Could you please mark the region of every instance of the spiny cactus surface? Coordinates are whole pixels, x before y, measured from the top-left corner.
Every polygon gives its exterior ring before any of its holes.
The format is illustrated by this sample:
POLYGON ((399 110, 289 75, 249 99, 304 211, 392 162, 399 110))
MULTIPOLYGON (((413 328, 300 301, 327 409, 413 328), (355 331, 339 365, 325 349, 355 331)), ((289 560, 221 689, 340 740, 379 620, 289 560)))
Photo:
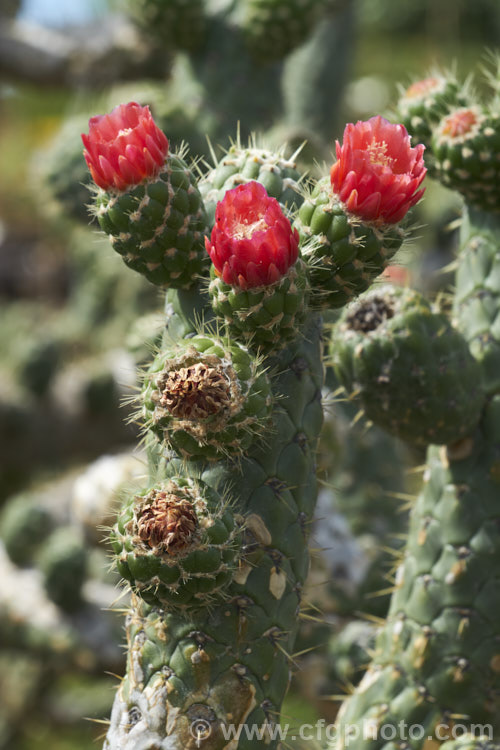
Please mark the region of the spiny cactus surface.
MULTIPOLYGON (((496 172, 489 146, 498 138, 497 99, 461 105, 448 96, 441 98, 438 120, 436 108, 428 102, 411 125, 426 128, 432 153, 433 172, 445 185, 457 188, 465 199, 461 249, 458 253, 453 328, 448 321, 424 337, 409 329, 398 347, 398 355, 412 349, 414 358, 399 375, 393 388, 390 384, 391 349, 398 337, 395 331, 380 340, 388 356, 380 355, 388 369, 377 372, 362 367, 363 344, 356 351, 359 358, 351 357, 343 375, 361 370, 373 389, 365 405, 374 420, 384 425, 384 414, 377 414, 376 401, 390 389, 395 396, 409 386, 419 367, 423 368, 417 383, 407 393, 408 407, 395 409, 394 420, 403 412, 409 426, 405 439, 417 434, 423 403, 417 399, 420 387, 430 400, 439 392, 439 376, 425 362, 425 348, 445 344, 440 338, 447 329, 453 341, 446 362, 459 358, 450 372, 452 379, 433 409, 434 434, 428 432, 424 443, 448 442, 447 446, 429 445, 422 489, 412 509, 407 544, 395 576, 389 616, 376 637, 374 656, 360 684, 343 704, 339 714, 336 739, 329 743, 329 748, 392 748, 411 741, 411 747, 424 748, 444 743, 445 748, 482 746, 500 737, 500 570, 499 447, 500 401, 495 363, 497 352, 495 324, 500 306, 495 284, 500 243, 499 207, 495 189, 485 189, 496 172), (467 373, 468 350, 475 361, 461 397, 441 411, 447 399, 460 392, 459 380, 467 373), (446 436, 438 431, 439 420, 448 426, 456 419, 455 428, 446 436), (461 411, 467 402, 475 414, 471 420, 461 411), (479 728, 487 737, 459 735, 479 728)), ((343 322, 334 334, 334 348, 341 350, 350 335, 343 322)), ((427 78, 418 88, 423 92, 436 87, 427 78)), ((440 88, 451 93, 457 90, 453 81, 440 88)), ((416 320, 421 316, 417 304, 409 309, 416 320)), ((350 320, 369 321, 353 312, 350 320)), ((408 91, 398 108, 407 108, 408 91)), ((378 306, 378 317, 387 319, 387 313, 378 306)), ((381 321, 363 327, 375 331, 381 321)), ((445 374, 447 366, 438 366, 440 376, 445 374)), ((436 353, 432 360, 437 365, 441 356, 436 353)))
MULTIPOLYGON (((323 383, 321 321, 308 293, 325 294, 307 256, 301 257, 300 234, 292 225, 294 208, 301 199, 283 199, 283 192, 297 196, 297 173, 293 163, 282 164, 282 155, 240 150, 232 160, 227 157, 204 180, 217 189, 214 223, 204 230, 207 254, 212 260, 211 282, 190 248, 179 242, 174 251, 184 258, 186 285, 164 278, 161 285, 167 285, 165 332, 152 366, 145 374, 140 413, 149 460, 149 476, 143 491, 126 498, 112 535, 118 568, 133 590, 132 606, 127 619, 128 667, 116 697, 105 750, 136 750, 140 748, 253 748, 256 742, 241 728, 264 727, 259 746, 278 747, 272 731, 290 680, 293 648, 300 617, 302 588, 308 571, 308 533, 316 500, 316 449, 323 416, 321 393, 323 383), (225 733, 229 724, 239 729, 239 739, 228 742, 225 733), (221 303, 221 289, 230 309, 221 303)), ((378 119, 349 128, 341 156, 350 163, 359 137, 370 146, 360 160, 357 175, 332 172, 331 183, 338 196, 338 213, 365 228, 355 242, 361 248, 372 226, 385 230, 389 219, 393 230, 422 192, 418 189, 425 173, 420 147, 411 147, 405 129, 378 119), (374 186, 377 201, 357 200, 367 179, 374 186), (384 159, 370 156, 383 147, 384 159)), ((154 184, 167 187, 165 197, 175 202, 177 195, 146 131, 166 146, 151 125, 147 109, 131 103, 91 121, 89 135, 84 137, 88 161, 114 208, 114 224, 131 228, 137 209, 130 197, 154 184)), ((186 166, 186 176, 198 196, 209 196, 202 178, 198 193, 194 173, 186 166)), ((154 211, 148 219, 148 231, 153 237, 162 233, 162 216, 156 231, 154 211)), ((185 201, 183 226, 189 225, 191 206, 185 201)), ((163 155, 166 165, 170 157, 165 146, 163 155)))

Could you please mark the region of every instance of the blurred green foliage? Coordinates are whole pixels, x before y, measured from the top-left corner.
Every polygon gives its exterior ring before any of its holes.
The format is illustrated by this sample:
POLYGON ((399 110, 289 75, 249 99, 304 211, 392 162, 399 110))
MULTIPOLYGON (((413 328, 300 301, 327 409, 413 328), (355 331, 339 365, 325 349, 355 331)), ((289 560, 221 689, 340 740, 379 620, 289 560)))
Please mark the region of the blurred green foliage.
POLYGON ((361 0, 359 16, 362 32, 399 34, 410 36, 426 34, 436 39, 442 38, 442 32, 445 31, 445 38, 462 41, 475 39, 486 45, 498 43, 500 27, 500 5, 497 0, 434 0, 361 0))

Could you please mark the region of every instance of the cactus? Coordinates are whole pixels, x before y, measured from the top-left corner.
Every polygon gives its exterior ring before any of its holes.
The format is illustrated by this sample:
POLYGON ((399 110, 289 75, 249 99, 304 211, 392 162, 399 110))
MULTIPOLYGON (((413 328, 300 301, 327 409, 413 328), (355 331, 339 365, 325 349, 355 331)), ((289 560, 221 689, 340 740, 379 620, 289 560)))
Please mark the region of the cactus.
POLYGON ((382 286, 365 293, 346 308, 332 338, 332 361, 339 379, 349 393, 356 392, 368 418, 388 431, 410 442, 446 444, 467 436, 478 423, 485 401, 485 395, 481 386, 481 368, 470 353, 465 338, 451 326, 445 315, 433 311, 425 299, 413 290, 382 286))
POLYGON ((9 558, 17 565, 28 564, 32 562, 37 549, 50 533, 52 525, 50 511, 33 497, 20 495, 11 498, 3 508, 0 520, 0 534, 9 558))
POLYGON ((119 572, 132 584, 132 588, 147 602, 158 607, 193 609, 206 607, 230 582, 237 569, 238 549, 234 516, 221 497, 204 483, 197 483, 181 478, 169 480, 164 486, 157 487, 131 498, 131 502, 123 508, 112 537, 119 572))
POLYGON ((178 102, 180 106, 170 119, 173 128, 184 140, 189 129, 194 136, 188 139, 197 154, 206 154, 205 135, 216 145, 240 124, 242 136, 246 139, 256 130, 262 132, 277 125, 286 133, 279 141, 295 138, 298 147, 309 132, 316 142, 316 155, 322 157, 327 151, 327 142, 334 127, 340 98, 350 60, 352 32, 352 2, 333 0, 209 0, 121 0, 125 10, 142 31, 160 40, 172 64, 172 76, 164 95, 165 100, 178 102), (328 103, 310 94, 320 86, 329 90, 328 103), (300 87, 301 96, 295 97, 293 88, 300 87), (179 121, 184 123, 184 133, 177 127, 179 121))
POLYGON ((345 128, 343 145, 336 144, 337 160, 330 170, 330 180, 320 181, 300 210, 296 225, 303 241, 310 240, 304 252, 311 268, 312 283, 316 290, 315 301, 319 307, 341 307, 351 297, 368 288, 372 280, 381 273, 403 241, 404 233, 400 223, 409 210, 421 197, 423 191, 418 189, 425 174, 422 144, 412 149, 405 129, 400 125, 401 149, 396 158, 387 153, 391 137, 395 136, 389 123, 379 116, 357 126, 349 125, 345 128), (359 153, 368 154, 368 158, 360 158, 359 153))
POLYGON ((258 146, 255 140, 251 140, 247 148, 243 147, 239 138, 231 146, 220 160, 215 157, 213 167, 199 180, 199 186, 211 224, 215 223, 215 211, 217 203, 224 198, 227 191, 245 183, 256 181, 264 186, 268 195, 276 199, 284 209, 291 210, 303 201, 299 183, 301 178, 293 158, 286 158, 284 150, 273 151, 258 146))
POLYGON ((195 50, 203 41, 206 27, 206 19, 203 0, 164 0, 160 2, 156 0, 127 0, 125 7, 134 20, 140 27, 167 46, 179 49, 195 50))
POLYGON ((275 59, 280 59, 306 39, 331 2, 331 0, 254 0, 247 0, 242 26, 244 38, 250 52, 257 60, 266 62, 275 59))
POLYGON ((471 94, 468 86, 461 86, 453 74, 434 71, 424 79, 415 81, 405 90, 401 89, 401 94, 394 115, 395 120, 404 124, 413 137, 426 146, 426 164, 432 175, 434 173, 434 161, 431 154, 432 150, 432 139, 433 127, 438 124, 442 117, 448 115, 452 108, 466 106, 471 100, 471 94))
POLYGON ((43 576, 45 588, 50 599, 66 611, 71 612, 77 610, 82 604, 82 587, 87 573, 87 553, 83 539, 79 533, 70 528, 61 527, 55 530, 46 540, 40 551, 39 564, 43 576))
POLYGON ((209 289, 213 309, 217 316, 224 319, 230 333, 247 341, 249 346, 275 350, 297 336, 297 329, 303 321, 308 300, 308 285, 305 266, 298 256, 298 232, 291 230, 290 222, 284 215, 276 199, 270 197, 263 186, 254 180, 226 192, 224 198, 218 203, 211 238, 206 240, 206 249, 213 263, 212 278, 209 289))
MULTIPOLYGON (((336 360, 342 375, 360 373, 350 381, 361 380, 362 395, 369 381, 372 389, 366 407, 372 418, 391 428, 402 412, 392 414, 389 421, 374 405, 378 397, 405 392, 418 368, 423 368, 419 385, 425 398, 434 399, 440 380, 426 364, 425 347, 438 346, 442 335, 453 337, 453 357, 465 358, 454 367, 444 400, 454 397, 460 390, 459 381, 468 369, 465 343, 476 362, 474 376, 458 401, 441 413, 442 404, 434 404, 434 436, 428 432, 424 442, 429 443, 422 489, 412 509, 405 552, 396 573, 388 618, 377 634, 373 658, 359 686, 340 708, 336 739, 329 748, 391 748, 408 738, 401 734, 401 723, 419 728, 410 745, 420 749, 448 739, 443 748, 490 746, 485 737, 459 737, 451 732, 455 723, 465 731, 481 723, 490 740, 500 737, 499 592, 500 534, 498 500, 500 475, 498 469, 500 402, 496 361, 498 346, 494 323, 500 307, 496 281, 500 242, 499 203, 493 182, 498 169, 488 145, 499 138, 496 97, 487 102, 458 106, 448 100, 439 120, 433 107, 420 111, 424 124, 411 121, 417 130, 427 129, 432 151, 433 172, 445 184, 457 188, 465 200, 452 320, 426 339, 409 326, 398 353, 413 352, 402 372, 391 386, 392 350, 399 334, 388 331, 380 342, 381 370, 366 365, 363 374, 364 343, 360 343, 360 360, 336 360), (369 738, 346 741, 368 721, 372 729, 369 738), (438 422, 444 420, 446 427, 454 423, 455 429, 441 435, 438 422), (472 407, 471 420, 462 410, 465 400, 472 407), (447 445, 431 445, 439 440, 447 445)), ((422 411, 409 401, 419 394, 413 389, 404 412, 406 439, 419 435, 422 411)), ((346 326, 341 324, 332 335, 336 352, 350 346, 346 326)), ((429 317, 416 303, 409 311, 415 322, 429 317)), ((354 304, 352 315, 364 305, 361 299, 354 304)), ((398 109, 408 106, 404 99, 398 109)))
MULTIPOLYGON (((225 748, 224 729, 227 724, 268 726, 267 746, 277 747, 268 729, 276 721, 290 678, 291 657, 308 565, 307 539, 316 499, 316 451, 322 420, 321 390, 323 386, 321 324, 316 305, 309 303, 309 283, 319 298, 323 293, 309 257, 300 258, 299 234, 277 199, 268 195, 269 170, 256 168, 238 186, 224 181, 235 173, 233 165, 217 179, 218 199, 214 225, 205 230, 206 257, 212 259, 210 294, 206 294, 208 270, 181 240, 175 248, 185 265, 182 285, 173 275, 154 278, 139 262, 135 268, 160 286, 166 286, 166 326, 162 342, 145 376, 137 417, 142 423, 150 473, 142 491, 126 497, 111 536, 118 569, 132 589, 132 606, 127 619, 128 668, 117 693, 105 746, 106 750, 131 750, 140 746, 225 748), (226 285, 231 313, 220 307, 220 290, 226 285), (291 287, 291 271, 307 280, 291 287), (220 282, 218 295, 213 294, 213 282, 220 282), (267 307, 276 317, 262 318, 267 307)), ((421 194, 420 185, 425 174, 420 147, 411 147, 405 129, 380 120, 357 124, 342 150, 342 163, 349 164, 360 136, 370 145, 366 158, 357 156, 359 184, 351 176, 332 174, 331 183, 345 220, 366 228, 355 244, 362 246, 371 226, 395 228, 421 194), (381 130, 386 141, 383 159, 372 159, 381 130), (376 189, 376 205, 362 196, 366 179, 376 189)), ((99 187, 113 207, 113 223, 131 233, 144 221, 134 196, 147 194, 151 185, 168 185, 166 170, 146 133, 153 132, 157 143, 166 143, 153 128, 147 106, 121 105, 109 115, 91 118, 89 134, 83 136, 87 161, 99 187)), ((163 214, 151 211, 145 223, 150 237, 161 236, 163 214)), ((192 171, 186 166, 197 207, 206 211, 192 171)), ((163 212, 169 215, 176 191, 168 188, 163 212)), ((184 226, 189 226, 191 208, 188 200, 183 205, 184 226)), ((279 198, 284 178, 272 181, 279 198)), ((269 163, 280 164, 280 153, 271 155, 269 163)), ((253 746, 243 735, 237 747, 253 746)), ((172 158, 164 147, 165 165, 172 158)), ((137 245, 137 255, 148 250, 137 245)))

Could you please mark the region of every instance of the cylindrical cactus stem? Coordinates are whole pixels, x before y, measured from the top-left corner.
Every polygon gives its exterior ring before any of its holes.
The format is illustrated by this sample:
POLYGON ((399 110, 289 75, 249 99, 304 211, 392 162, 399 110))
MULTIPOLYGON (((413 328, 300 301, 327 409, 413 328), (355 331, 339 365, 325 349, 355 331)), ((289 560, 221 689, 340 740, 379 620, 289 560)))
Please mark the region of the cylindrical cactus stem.
POLYGON ((500 149, 500 114, 495 108, 491 110, 476 103, 463 107, 455 107, 433 129, 432 146, 436 176, 444 185, 460 192, 469 205, 484 211, 498 212, 500 208, 500 165, 497 156, 500 149))
MULTIPOLYGON (((178 750, 188 748, 251 750, 257 743, 272 750, 278 746, 268 727, 276 722, 289 681, 303 585, 308 569, 307 538, 317 496, 316 451, 322 420, 321 388, 323 384, 321 327, 319 318, 307 309, 306 284, 300 285, 293 274, 300 263, 297 234, 279 203, 297 194, 293 165, 283 163, 282 156, 242 151, 236 146, 234 155, 216 168, 207 183, 222 191, 220 209, 215 210, 216 225, 205 245, 215 267, 214 275, 230 288, 227 295, 232 311, 212 333, 204 323, 219 314, 219 299, 201 295, 196 262, 188 253, 185 285, 171 269, 159 283, 180 289, 167 292, 167 323, 160 351, 146 377, 143 401, 150 474, 145 492, 126 502, 112 536, 120 569, 140 598, 134 598, 127 625, 129 653, 127 673, 118 690, 105 746, 105 750, 178 750)), ((373 224, 398 223, 421 194, 419 187, 425 173, 420 148, 410 149, 404 130, 381 121, 358 123, 332 172, 332 179, 347 210, 373 224), (360 145, 370 158, 357 159, 360 145)), ((122 198, 132 190, 148 191, 156 178, 163 185, 165 142, 152 127, 148 112, 125 104, 110 116, 91 121, 91 135, 85 139, 87 158, 97 184, 122 198)), ((124 200, 125 233, 135 220, 156 238, 164 233, 166 216, 149 215, 131 213, 124 200)), ((197 210, 204 211, 199 192, 195 191, 197 210)))
POLYGON ((500 213, 486 213, 469 207, 463 217, 461 231, 461 247, 456 278, 456 289, 454 301, 454 312, 458 325, 468 342, 472 353, 481 366, 483 385, 488 393, 498 392, 500 388, 500 278, 499 270, 500 256, 500 213))
POLYGON ((112 542, 117 559, 117 567, 122 576, 145 601, 155 606, 176 609, 206 608, 231 581, 237 567, 240 535, 228 501, 203 483, 177 477, 147 490, 126 503, 112 532, 112 542))
POLYGON ((498 522, 498 497, 500 486, 497 445, 500 437, 500 399, 496 396, 487 409, 478 431, 449 449, 429 448, 423 489, 413 509, 406 552, 396 575, 394 592, 387 622, 378 634, 374 658, 356 691, 343 705, 339 714, 338 741, 330 746, 341 750, 353 729, 371 723, 371 740, 350 741, 349 748, 389 748, 395 746, 388 739, 390 731, 399 732, 401 720, 409 727, 418 725, 423 740, 416 747, 425 747, 428 739, 443 741, 442 727, 458 720, 466 727, 478 722, 490 725, 494 737, 500 734, 500 589, 499 585, 500 529, 498 522))
MULTIPOLYGON (((134 596, 127 626, 129 652, 127 673, 118 691, 105 746, 106 750, 203 747, 207 750, 221 750, 229 745, 223 730, 243 731, 245 724, 264 728, 276 721, 288 685, 303 585, 308 569, 307 537, 316 499, 316 449, 322 421, 321 391, 323 382, 319 320, 303 308, 303 329, 296 329, 281 349, 277 338, 267 361, 262 352, 253 353, 231 332, 206 325, 213 313, 194 276, 189 289, 167 292, 167 322, 162 344, 145 379, 143 410, 149 453, 149 479, 145 491, 126 501, 112 535, 119 570, 132 586, 134 596)), ((297 238, 276 200, 265 194, 263 214, 255 217, 251 194, 246 217, 237 218, 245 241, 227 261, 241 283, 259 281, 259 289, 274 285, 298 259, 297 238), (263 235, 267 242, 258 243, 256 235, 263 235)), ((127 130, 105 146, 116 157, 116 146, 137 157, 120 139, 133 138, 127 130)), ((86 142, 90 164, 107 165, 93 149, 96 134, 86 142)), ((98 120, 99 136, 124 115, 120 110, 109 120, 98 120)), ((151 175, 143 173, 136 189, 149 189, 151 175)), ((240 750, 256 744, 244 734, 236 744, 240 750)), ((114 160, 118 180, 130 165, 114 160)), ((265 734, 263 741, 272 750, 277 742, 265 734)), ((283 180, 267 172, 275 187, 283 180)), ((218 252, 213 235, 209 251, 218 252)), ((129 188, 119 183, 121 197, 129 188)))
POLYGON ((142 397, 145 428, 152 431, 161 441, 185 458, 215 460, 226 455, 240 455, 247 450, 251 443, 269 427, 272 403, 270 384, 259 359, 251 355, 245 347, 215 335, 199 334, 182 341, 167 343, 157 355, 145 377, 142 397))
POLYGON ((185 50, 194 51, 202 44, 205 37, 207 23, 204 0, 125 0, 124 4, 126 10, 141 29, 147 34, 161 42, 162 46, 170 50, 185 50))
POLYGON ((395 110, 394 117, 396 122, 400 122, 405 126, 415 142, 423 143, 426 148, 426 165, 434 177, 434 162, 432 148, 432 135, 433 129, 442 118, 449 114, 452 109, 466 106, 472 102, 471 93, 466 86, 460 84, 451 72, 435 70, 431 72, 426 78, 413 81, 409 87, 401 90, 401 94, 395 110))
MULTIPOLYGON (((228 744, 222 732, 231 724, 271 724, 276 720, 289 680, 292 650, 297 628, 300 593, 308 569, 307 526, 312 517, 316 496, 315 449, 322 418, 321 400, 322 371, 318 324, 313 318, 305 333, 279 354, 272 392, 280 395, 272 410, 272 426, 265 440, 255 441, 242 457, 233 460, 185 462, 168 453, 151 470, 166 481, 188 470, 194 481, 216 493, 224 489, 243 537, 237 570, 216 600, 202 609, 186 604, 184 613, 136 603, 128 619, 129 661, 127 674, 118 691, 105 749, 134 750, 138 745, 194 749, 201 740, 207 750, 220 750, 228 744)), ((243 733, 237 748, 253 747, 243 733)), ((177 328, 176 313, 172 313, 169 323, 177 328)), ((267 747, 277 747, 272 740, 267 747)))
MULTIPOLYGON (((378 750, 408 744, 420 750, 443 743, 446 750, 490 746, 483 736, 458 738, 453 731, 457 724, 473 733, 480 723, 490 739, 500 737, 500 520, 498 499, 500 486, 500 404, 498 366, 498 338, 495 327, 500 311, 498 288, 500 242, 497 186, 492 186, 499 168, 493 163, 498 130, 498 115, 473 105, 452 110, 432 129, 437 173, 441 181, 459 189, 468 202, 462 229, 463 245, 458 257, 457 286, 454 309, 459 336, 452 347, 457 354, 466 342, 477 364, 474 378, 487 395, 476 430, 471 422, 459 440, 445 447, 429 446, 423 488, 412 510, 408 540, 403 559, 397 571, 388 619, 378 634, 374 658, 356 691, 345 701, 339 713, 337 739, 330 747, 339 750, 349 744, 350 750, 378 750), (413 734, 402 736, 402 730, 413 727, 413 734), (347 742, 358 729, 360 739, 347 742), (369 740, 361 731, 369 724, 369 740)), ((431 343, 422 336, 415 362, 425 365, 424 347, 438 345, 439 336, 431 343)), ((412 379, 411 368, 398 379, 402 390, 412 379)), ((386 340, 387 358, 390 364, 393 341, 386 340)), ((473 384, 463 392, 461 401, 469 400, 473 384)), ((359 371, 359 363, 350 358, 350 371, 359 371)), ((447 413, 452 420, 457 412, 450 406, 447 413)), ((410 334, 406 343, 401 339, 401 352, 411 340, 410 334)), ((363 361, 362 344, 357 357, 363 361)))
POLYGON ((333 133, 337 132, 340 124, 342 92, 354 57, 355 25, 355 3, 350 1, 338 3, 334 1, 332 11, 326 13, 316 26, 308 40, 293 52, 285 61, 282 79, 284 120, 281 131, 290 145, 297 148, 307 137, 306 152, 312 147, 313 153, 317 158, 325 152, 329 154, 330 141, 333 133), (328 95, 318 97, 316 91, 328 92, 328 95))
POLYGON ((264 63, 285 57, 289 52, 306 40, 315 25, 333 4, 332 0, 246 0, 246 12, 242 20, 243 35, 248 48, 253 57, 259 62, 264 63))
POLYGON ((11 498, 3 508, 0 518, 0 535, 8 555, 15 564, 21 566, 32 563, 38 549, 46 538, 50 535, 53 526, 53 522, 49 510, 29 496, 18 495, 11 498))

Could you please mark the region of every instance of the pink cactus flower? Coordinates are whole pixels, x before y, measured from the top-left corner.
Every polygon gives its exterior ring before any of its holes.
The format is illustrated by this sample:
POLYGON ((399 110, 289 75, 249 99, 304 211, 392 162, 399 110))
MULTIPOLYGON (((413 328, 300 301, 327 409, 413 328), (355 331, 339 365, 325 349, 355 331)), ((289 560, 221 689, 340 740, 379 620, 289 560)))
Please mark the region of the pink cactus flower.
POLYGON ((452 140, 468 134, 477 129, 480 123, 481 118, 475 108, 462 108, 456 110, 449 115, 441 122, 440 129, 440 135, 447 136, 452 140))
POLYGON ((404 94, 406 98, 419 98, 442 87, 446 80, 445 79, 432 76, 417 81, 410 85, 404 94))
POLYGON ((380 224, 394 224, 400 222, 410 208, 418 202, 424 191, 418 189, 426 173, 423 157, 424 145, 410 146, 410 137, 403 125, 390 123, 379 115, 366 121, 346 125, 342 145, 336 142, 337 161, 332 165, 330 174, 333 192, 337 195, 348 211, 364 220, 380 224))
POLYGON ((227 284, 243 289, 270 285, 280 280, 297 260, 299 236, 297 230, 292 230, 289 219, 285 217, 277 200, 269 196, 263 186, 259 182, 251 181, 226 192, 224 199, 217 204, 214 227, 210 239, 205 238, 205 244, 218 276, 227 284))
POLYGON ((167 138, 154 122, 148 106, 142 106, 134 102, 115 107, 109 114, 92 117, 89 121, 89 135, 82 134, 82 139, 85 147, 84 156, 95 184, 104 189, 121 192, 148 179, 154 178, 164 164, 169 145, 167 138))

